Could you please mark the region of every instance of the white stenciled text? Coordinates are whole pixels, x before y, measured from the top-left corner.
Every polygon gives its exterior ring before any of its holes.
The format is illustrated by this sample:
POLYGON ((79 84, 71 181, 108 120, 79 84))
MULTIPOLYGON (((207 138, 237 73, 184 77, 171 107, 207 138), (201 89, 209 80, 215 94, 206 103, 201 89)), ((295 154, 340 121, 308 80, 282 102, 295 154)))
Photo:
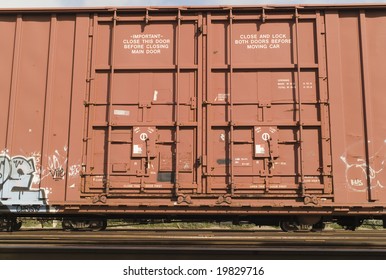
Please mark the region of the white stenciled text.
POLYGON ((242 34, 234 40, 234 45, 242 45, 247 47, 245 48, 249 50, 258 49, 280 49, 284 45, 291 44, 291 40, 287 34, 281 33, 275 33, 273 34, 242 34))
POLYGON ((128 50, 130 54, 140 55, 143 54, 150 54, 148 55, 157 54, 161 54, 163 50, 170 48, 171 40, 167 38, 160 34, 134 34, 122 40, 123 46, 124 49, 128 50))

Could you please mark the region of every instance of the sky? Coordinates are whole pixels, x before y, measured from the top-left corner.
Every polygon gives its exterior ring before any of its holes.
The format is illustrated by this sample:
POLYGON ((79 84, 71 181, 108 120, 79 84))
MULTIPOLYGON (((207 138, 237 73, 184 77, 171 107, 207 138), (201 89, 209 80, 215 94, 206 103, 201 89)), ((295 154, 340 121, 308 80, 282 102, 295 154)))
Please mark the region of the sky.
POLYGON ((386 0, 340 0, 342 1, 334 0, 0 0, 0 8, 16 8, 39 7, 84 7, 107 6, 173 6, 216 5, 256 5, 279 4, 333 4, 356 3, 386 3, 386 0))

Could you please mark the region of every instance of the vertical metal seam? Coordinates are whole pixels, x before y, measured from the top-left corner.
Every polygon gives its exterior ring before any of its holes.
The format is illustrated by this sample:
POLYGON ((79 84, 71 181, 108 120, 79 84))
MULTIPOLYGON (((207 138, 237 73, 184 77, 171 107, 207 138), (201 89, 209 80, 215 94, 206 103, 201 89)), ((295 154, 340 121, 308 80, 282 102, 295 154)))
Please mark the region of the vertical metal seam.
POLYGON ((22 26, 23 20, 21 14, 18 14, 16 18, 15 34, 14 43, 14 49, 12 61, 12 69, 10 90, 10 94, 8 108, 7 125, 6 129, 5 149, 5 153, 8 154, 9 146, 12 145, 14 126, 16 103, 17 96, 18 82, 17 84, 18 77, 20 58, 21 45, 22 37, 22 26))
POLYGON ((300 61, 300 49, 299 26, 299 17, 298 10, 299 9, 295 8, 295 22, 296 44, 296 58, 297 78, 297 82, 296 86, 298 111, 299 123, 298 122, 299 132, 299 149, 300 171, 300 183, 299 181, 302 196, 305 196, 304 176, 303 149, 303 135, 302 110, 302 103, 300 85, 300 76, 301 72, 300 61))
MULTIPOLYGON (((6 125, 4 155, 8 155, 9 153, 10 145, 12 145, 14 127, 15 111, 16 107, 17 89, 17 83, 19 67, 20 51, 22 28, 22 15, 18 14, 16 18, 15 30, 14 43, 14 48, 12 61, 12 65, 9 97, 8 104, 8 108, 7 121, 6 125)), ((1 171, 3 175, 4 173, 5 166, 3 163, 3 167, 1 171)), ((3 197, 3 192, 0 192, 1 198, 3 197)))
POLYGON ((327 174, 328 165, 327 162, 332 162, 328 160, 331 156, 327 143, 327 139, 330 137, 328 117, 329 118, 328 112, 324 106, 329 105, 326 89, 325 79, 327 78, 325 63, 326 61, 325 53, 326 47, 324 42, 325 38, 323 35, 325 33, 323 17, 320 11, 317 11, 316 16, 316 40, 318 71, 317 79, 318 87, 316 88, 319 92, 319 99, 321 126, 321 146, 322 174, 324 189, 323 193, 326 193, 326 190, 329 183, 328 178, 330 176, 330 172, 327 174))
POLYGON ((346 178, 343 178, 345 171, 338 172, 340 169, 341 160, 336 156, 346 149, 345 145, 349 141, 347 132, 338 128, 346 129, 344 121, 346 120, 345 107, 340 110, 337 108, 341 104, 347 104, 345 99, 343 85, 341 82, 343 73, 341 57, 342 53, 345 49, 342 45, 342 41, 341 39, 344 32, 342 28, 338 10, 324 10, 325 18, 325 24, 326 36, 325 40, 326 46, 326 72, 329 78, 327 85, 328 95, 330 104, 328 113, 329 115, 329 124, 330 138, 329 149, 331 152, 331 172, 332 176, 331 181, 333 192, 331 196, 333 201, 336 202, 340 200, 342 201, 342 190, 346 185, 346 178))
MULTIPOLYGON (((93 151, 89 151, 92 149, 92 144, 93 138, 89 135, 94 133, 92 127, 92 120, 94 109, 89 105, 85 106, 84 119, 84 132, 82 160, 82 165, 82 170, 87 174, 84 178, 83 183, 84 181, 83 191, 87 193, 90 189, 90 186, 87 185, 87 176, 91 176, 88 171, 83 169, 90 168, 91 172, 91 165, 93 162, 93 151)), ((95 57, 97 46, 97 32, 95 32, 95 29, 98 24, 98 14, 94 13, 90 18, 89 25, 89 30, 91 27, 93 31, 93 35, 91 38, 89 33, 88 47, 87 70, 87 76, 86 78, 87 84, 85 96, 85 102, 89 104, 93 97, 95 85, 94 85, 92 77, 95 75, 95 65, 96 55, 95 57)))
POLYGON ((175 194, 176 196, 180 195, 179 192, 179 158, 180 130, 179 116, 180 112, 179 111, 179 105, 180 83, 179 78, 180 80, 180 43, 181 21, 181 11, 182 10, 178 9, 177 19, 177 23, 176 46, 175 59, 176 69, 176 80, 175 107, 176 105, 175 114, 175 125, 176 133, 175 138, 176 136, 175 143, 175 179, 174 177, 175 194))
POLYGON ((368 191, 369 201, 375 201, 371 186, 370 154, 372 150, 372 143, 370 139, 372 135, 371 120, 371 104, 369 100, 370 91, 369 88, 368 64, 368 51, 366 43, 367 42, 366 19, 366 15, 364 10, 359 10, 359 25, 360 47, 361 72, 362 86, 362 98, 364 131, 366 166, 366 176, 368 187, 368 191))
POLYGON ((230 11, 229 15, 230 19, 229 24, 230 22, 229 33, 229 62, 228 60, 229 66, 229 86, 228 90, 229 94, 228 93, 229 101, 229 115, 230 135, 229 139, 230 145, 230 171, 231 175, 230 186, 230 192, 232 196, 234 193, 234 165, 233 161, 234 157, 234 134, 233 111, 233 94, 232 90, 233 82, 232 84, 233 74, 233 55, 232 51, 233 41, 233 11, 231 8, 230 11))
POLYGON ((67 140, 67 153, 66 170, 67 170, 65 179, 65 183, 64 190, 65 188, 64 198, 65 202, 67 199, 67 195, 68 177, 69 161, 71 141, 71 131, 72 133, 71 123, 73 110, 72 105, 74 93, 74 82, 75 62, 76 46, 77 24, 77 15, 75 15, 74 26, 73 44, 72 57, 71 83, 70 81, 71 86, 69 104, 70 104, 69 109, 68 125, 67 140))
MULTIPOLYGON (((52 13, 50 23, 49 40, 48 53, 47 66, 46 81, 44 102, 43 123, 41 145, 40 173, 41 176, 43 173, 44 159, 48 159, 45 152, 47 149, 50 137, 47 135, 50 128, 50 115, 52 103, 52 88, 53 80, 52 82, 53 77, 52 73, 54 73, 53 69, 55 66, 53 62, 56 50, 55 47, 56 22, 56 15, 52 13)), ((54 178, 55 175, 51 173, 51 176, 54 178)), ((39 190, 41 186, 41 181, 39 184, 39 190)), ((49 164, 46 165, 49 167, 49 164)))
POLYGON ((213 150, 209 148, 210 146, 209 141, 213 140, 212 139, 212 128, 210 125, 212 122, 212 116, 210 113, 212 107, 209 101, 212 91, 212 57, 210 53, 212 46, 211 38, 212 24, 212 17, 211 12, 207 12, 206 16, 207 32, 205 40, 205 56, 206 62, 204 74, 206 80, 203 82, 206 82, 204 89, 205 89, 205 93, 204 100, 206 106, 204 106, 205 112, 205 128, 206 128, 204 141, 205 149, 204 148, 205 155, 203 155, 203 169, 205 180, 205 194, 209 193, 210 187, 209 185, 212 183, 212 177, 208 176, 209 170, 208 166, 213 166, 212 158, 211 155, 213 150))
MULTIPOLYGON (((204 64, 203 53, 203 32, 200 33, 199 30, 200 25, 204 29, 203 16, 201 12, 198 17, 197 26, 197 40, 196 44, 197 52, 197 58, 195 62, 197 66, 197 70, 196 75, 197 79, 196 83, 196 89, 194 93, 196 96, 197 108, 195 113, 196 117, 197 124, 196 129, 196 142, 197 140, 196 148, 197 146, 196 154, 197 160, 201 157, 201 164, 197 164, 196 175, 197 193, 203 194, 202 166, 203 146, 203 130, 204 126, 203 119, 203 110, 202 105, 204 88, 203 90, 203 68, 204 64)), ((198 161, 195 162, 199 163, 198 161)))
POLYGON ((117 19, 117 11, 115 8, 113 11, 113 18, 112 35, 110 45, 110 79, 108 105, 108 120, 107 127, 108 129, 106 158, 107 158, 105 190, 106 195, 108 195, 111 187, 110 182, 111 162, 111 144, 112 122, 112 116, 113 96, 114 84, 115 62, 115 43, 117 19))

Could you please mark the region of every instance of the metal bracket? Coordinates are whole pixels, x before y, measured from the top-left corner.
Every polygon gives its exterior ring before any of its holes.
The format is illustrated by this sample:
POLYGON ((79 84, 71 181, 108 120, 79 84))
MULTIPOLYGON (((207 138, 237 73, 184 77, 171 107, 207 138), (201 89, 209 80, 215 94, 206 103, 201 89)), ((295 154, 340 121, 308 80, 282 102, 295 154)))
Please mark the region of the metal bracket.
POLYGON ((191 110, 196 109, 196 97, 191 97, 190 100, 190 106, 191 110))
POLYGON ((102 194, 101 195, 97 195, 93 197, 92 201, 94 204, 100 202, 104 204, 106 203, 107 199, 106 195, 102 194))
POLYGON ((304 199, 304 204, 306 205, 311 204, 318 205, 320 201, 318 197, 312 195, 310 196, 305 196, 304 199))
POLYGON ((265 23, 267 17, 265 13, 265 8, 262 8, 262 14, 261 18, 263 23, 265 23))
POLYGON ((141 103, 137 106, 140 108, 151 108, 152 104, 150 103, 151 104, 145 103, 141 103))
POLYGON ((192 204, 192 200, 190 196, 188 195, 186 195, 180 194, 177 199, 177 204, 187 203, 188 204, 192 204))
POLYGON ((223 204, 223 203, 231 205, 230 204, 232 203, 232 199, 230 195, 228 195, 230 194, 218 197, 216 204, 223 204))

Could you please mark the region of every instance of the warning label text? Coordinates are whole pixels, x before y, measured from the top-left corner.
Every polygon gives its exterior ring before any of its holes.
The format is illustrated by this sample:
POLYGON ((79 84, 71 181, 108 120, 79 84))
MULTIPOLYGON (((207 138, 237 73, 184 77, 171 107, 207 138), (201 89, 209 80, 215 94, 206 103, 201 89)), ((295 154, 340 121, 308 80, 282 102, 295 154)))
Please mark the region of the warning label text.
POLYGON ((132 34, 129 38, 123 39, 122 44, 123 42, 123 48, 128 50, 130 54, 135 54, 139 55, 144 54, 151 54, 149 55, 157 54, 161 54, 163 50, 170 48, 171 39, 167 38, 160 34, 132 34))
POLYGON ((241 34, 238 38, 234 40, 234 45, 244 45, 247 49, 251 50, 256 49, 280 49, 284 45, 291 44, 291 40, 287 34, 281 33, 275 33, 273 34, 241 34))

